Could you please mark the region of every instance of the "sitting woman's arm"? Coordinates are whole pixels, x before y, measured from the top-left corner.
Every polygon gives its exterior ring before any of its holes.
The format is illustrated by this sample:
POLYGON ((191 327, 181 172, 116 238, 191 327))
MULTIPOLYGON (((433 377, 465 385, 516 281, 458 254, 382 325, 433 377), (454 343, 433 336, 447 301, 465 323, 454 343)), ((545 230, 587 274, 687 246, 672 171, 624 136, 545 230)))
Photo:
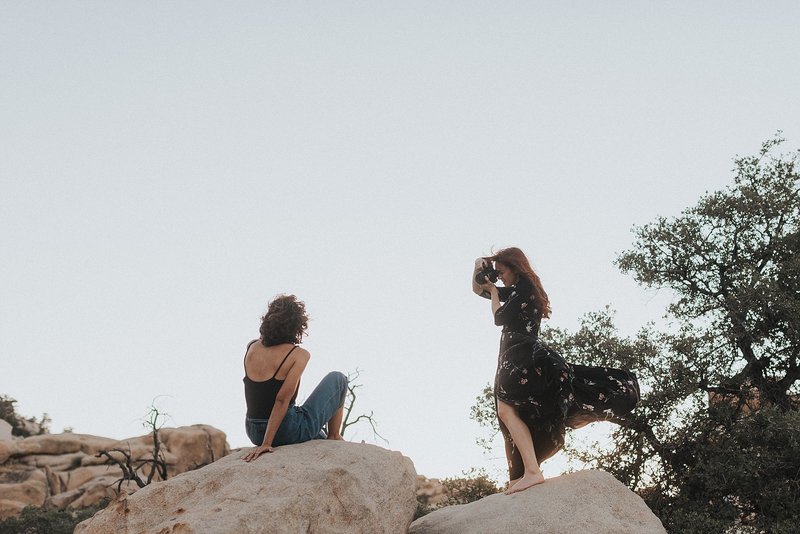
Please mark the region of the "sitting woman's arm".
POLYGON ((269 414, 267 426, 262 444, 249 452, 243 459, 248 462, 254 460, 263 453, 275 452, 272 443, 287 411, 291 400, 296 390, 302 374, 310 358, 310 353, 304 349, 298 348, 295 352, 294 361, 284 382, 276 397, 271 413, 269 414))

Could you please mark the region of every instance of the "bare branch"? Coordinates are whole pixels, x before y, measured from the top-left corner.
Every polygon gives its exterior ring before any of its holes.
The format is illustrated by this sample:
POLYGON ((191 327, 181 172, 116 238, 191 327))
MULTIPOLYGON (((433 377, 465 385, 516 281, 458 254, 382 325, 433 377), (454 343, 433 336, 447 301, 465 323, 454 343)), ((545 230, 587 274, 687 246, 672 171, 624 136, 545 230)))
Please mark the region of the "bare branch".
POLYGON ((351 420, 357 396, 357 390, 364 386, 357 381, 362 371, 356 367, 355 371, 348 373, 348 390, 345 401, 343 421, 342 422, 341 435, 344 436, 347 428, 351 427, 362 421, 367 421, 371 428, 374 436, 381 439, 384 443, 389 444, 387 440, 377 432, 377 422, 374 418, 372 410, 368 415, 364 414, 360 414, 351 420))
POLYGON ((102 450, 97 453, 96 457, 100 458, 106 456, 106 465, 117 465, 122 470, 123 475, 118 482, 118 494, 121 490, 122 483, 127 480, 133 480, 139 488, 143 488, 152 482, 157 473, 161 481, 168 478, 166 459, 161 449, 161 443, 158 436, 158 431, 162 425, 161 420, 167 416, 161 413, 155 405, 151 404, 150 409, 144 421, 145 426, 150 428, 153 442, 152 457, 148 459, 140 460, 135 467, 129 445, 127 450, 116 448, 110 451, 102 450), (138 471, 149 464, 150 469, 146 482, 139 476, 138 471), (109 452, 117 452, 124 457, 124 462, 113 456, 109 452))

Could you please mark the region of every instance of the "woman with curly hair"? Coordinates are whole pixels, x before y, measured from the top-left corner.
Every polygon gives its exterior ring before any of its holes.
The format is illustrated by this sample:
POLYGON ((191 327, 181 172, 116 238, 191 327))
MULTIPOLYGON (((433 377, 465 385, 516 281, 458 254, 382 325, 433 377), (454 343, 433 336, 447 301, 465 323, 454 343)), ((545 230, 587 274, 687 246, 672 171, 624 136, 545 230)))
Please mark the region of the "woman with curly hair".
POLYGON ((342 440, 341 429, 343 417, 343 406, 347 391, 347 377, 340 372, 332 372, 326 375, 301 407, 295 404, 302 374, 310 358, 310 352, 298 346, 306 332, 308 319, 305 310, 305 304, 293 295, 278 295, 269 303, 267 312, 262 318, 259 338, 248 343, 244 361, 245 373, 244 384, 247 413, 245 422, 247 435, 256 447, 242 458, 246 461, 252 461, 264 453, 273 453, 275 447, 318 439, 342 440), (327 433, 322 430, 327 423, 327 433))

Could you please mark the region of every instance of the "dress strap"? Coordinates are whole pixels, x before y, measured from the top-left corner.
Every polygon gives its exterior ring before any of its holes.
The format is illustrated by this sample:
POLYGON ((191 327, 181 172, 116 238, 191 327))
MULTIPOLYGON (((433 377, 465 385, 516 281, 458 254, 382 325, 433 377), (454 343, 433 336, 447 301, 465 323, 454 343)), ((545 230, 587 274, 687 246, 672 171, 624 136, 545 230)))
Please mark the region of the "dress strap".
POLYGON ((279 366, 278 367, 273 375, 270 380, 274 379, 277 374, 282 366, 288 358, 291 353, 297 348, 297 345, 296 345, 292 347, 292 348, 286 355, 279 366))

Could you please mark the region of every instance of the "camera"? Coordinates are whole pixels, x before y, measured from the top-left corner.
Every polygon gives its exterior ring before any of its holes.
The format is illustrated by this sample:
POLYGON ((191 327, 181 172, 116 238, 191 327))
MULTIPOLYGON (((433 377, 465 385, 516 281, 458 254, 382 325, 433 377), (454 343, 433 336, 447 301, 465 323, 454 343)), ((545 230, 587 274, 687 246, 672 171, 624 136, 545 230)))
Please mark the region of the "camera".
POLYGON ((486 265, 485 265, 476 273, 475 280, 476 284, 482 285, 486 283, 486 277, 492 283, 496 283, 498 278, 498 271, 494 269, 491 263, 487 261, 486 265))

